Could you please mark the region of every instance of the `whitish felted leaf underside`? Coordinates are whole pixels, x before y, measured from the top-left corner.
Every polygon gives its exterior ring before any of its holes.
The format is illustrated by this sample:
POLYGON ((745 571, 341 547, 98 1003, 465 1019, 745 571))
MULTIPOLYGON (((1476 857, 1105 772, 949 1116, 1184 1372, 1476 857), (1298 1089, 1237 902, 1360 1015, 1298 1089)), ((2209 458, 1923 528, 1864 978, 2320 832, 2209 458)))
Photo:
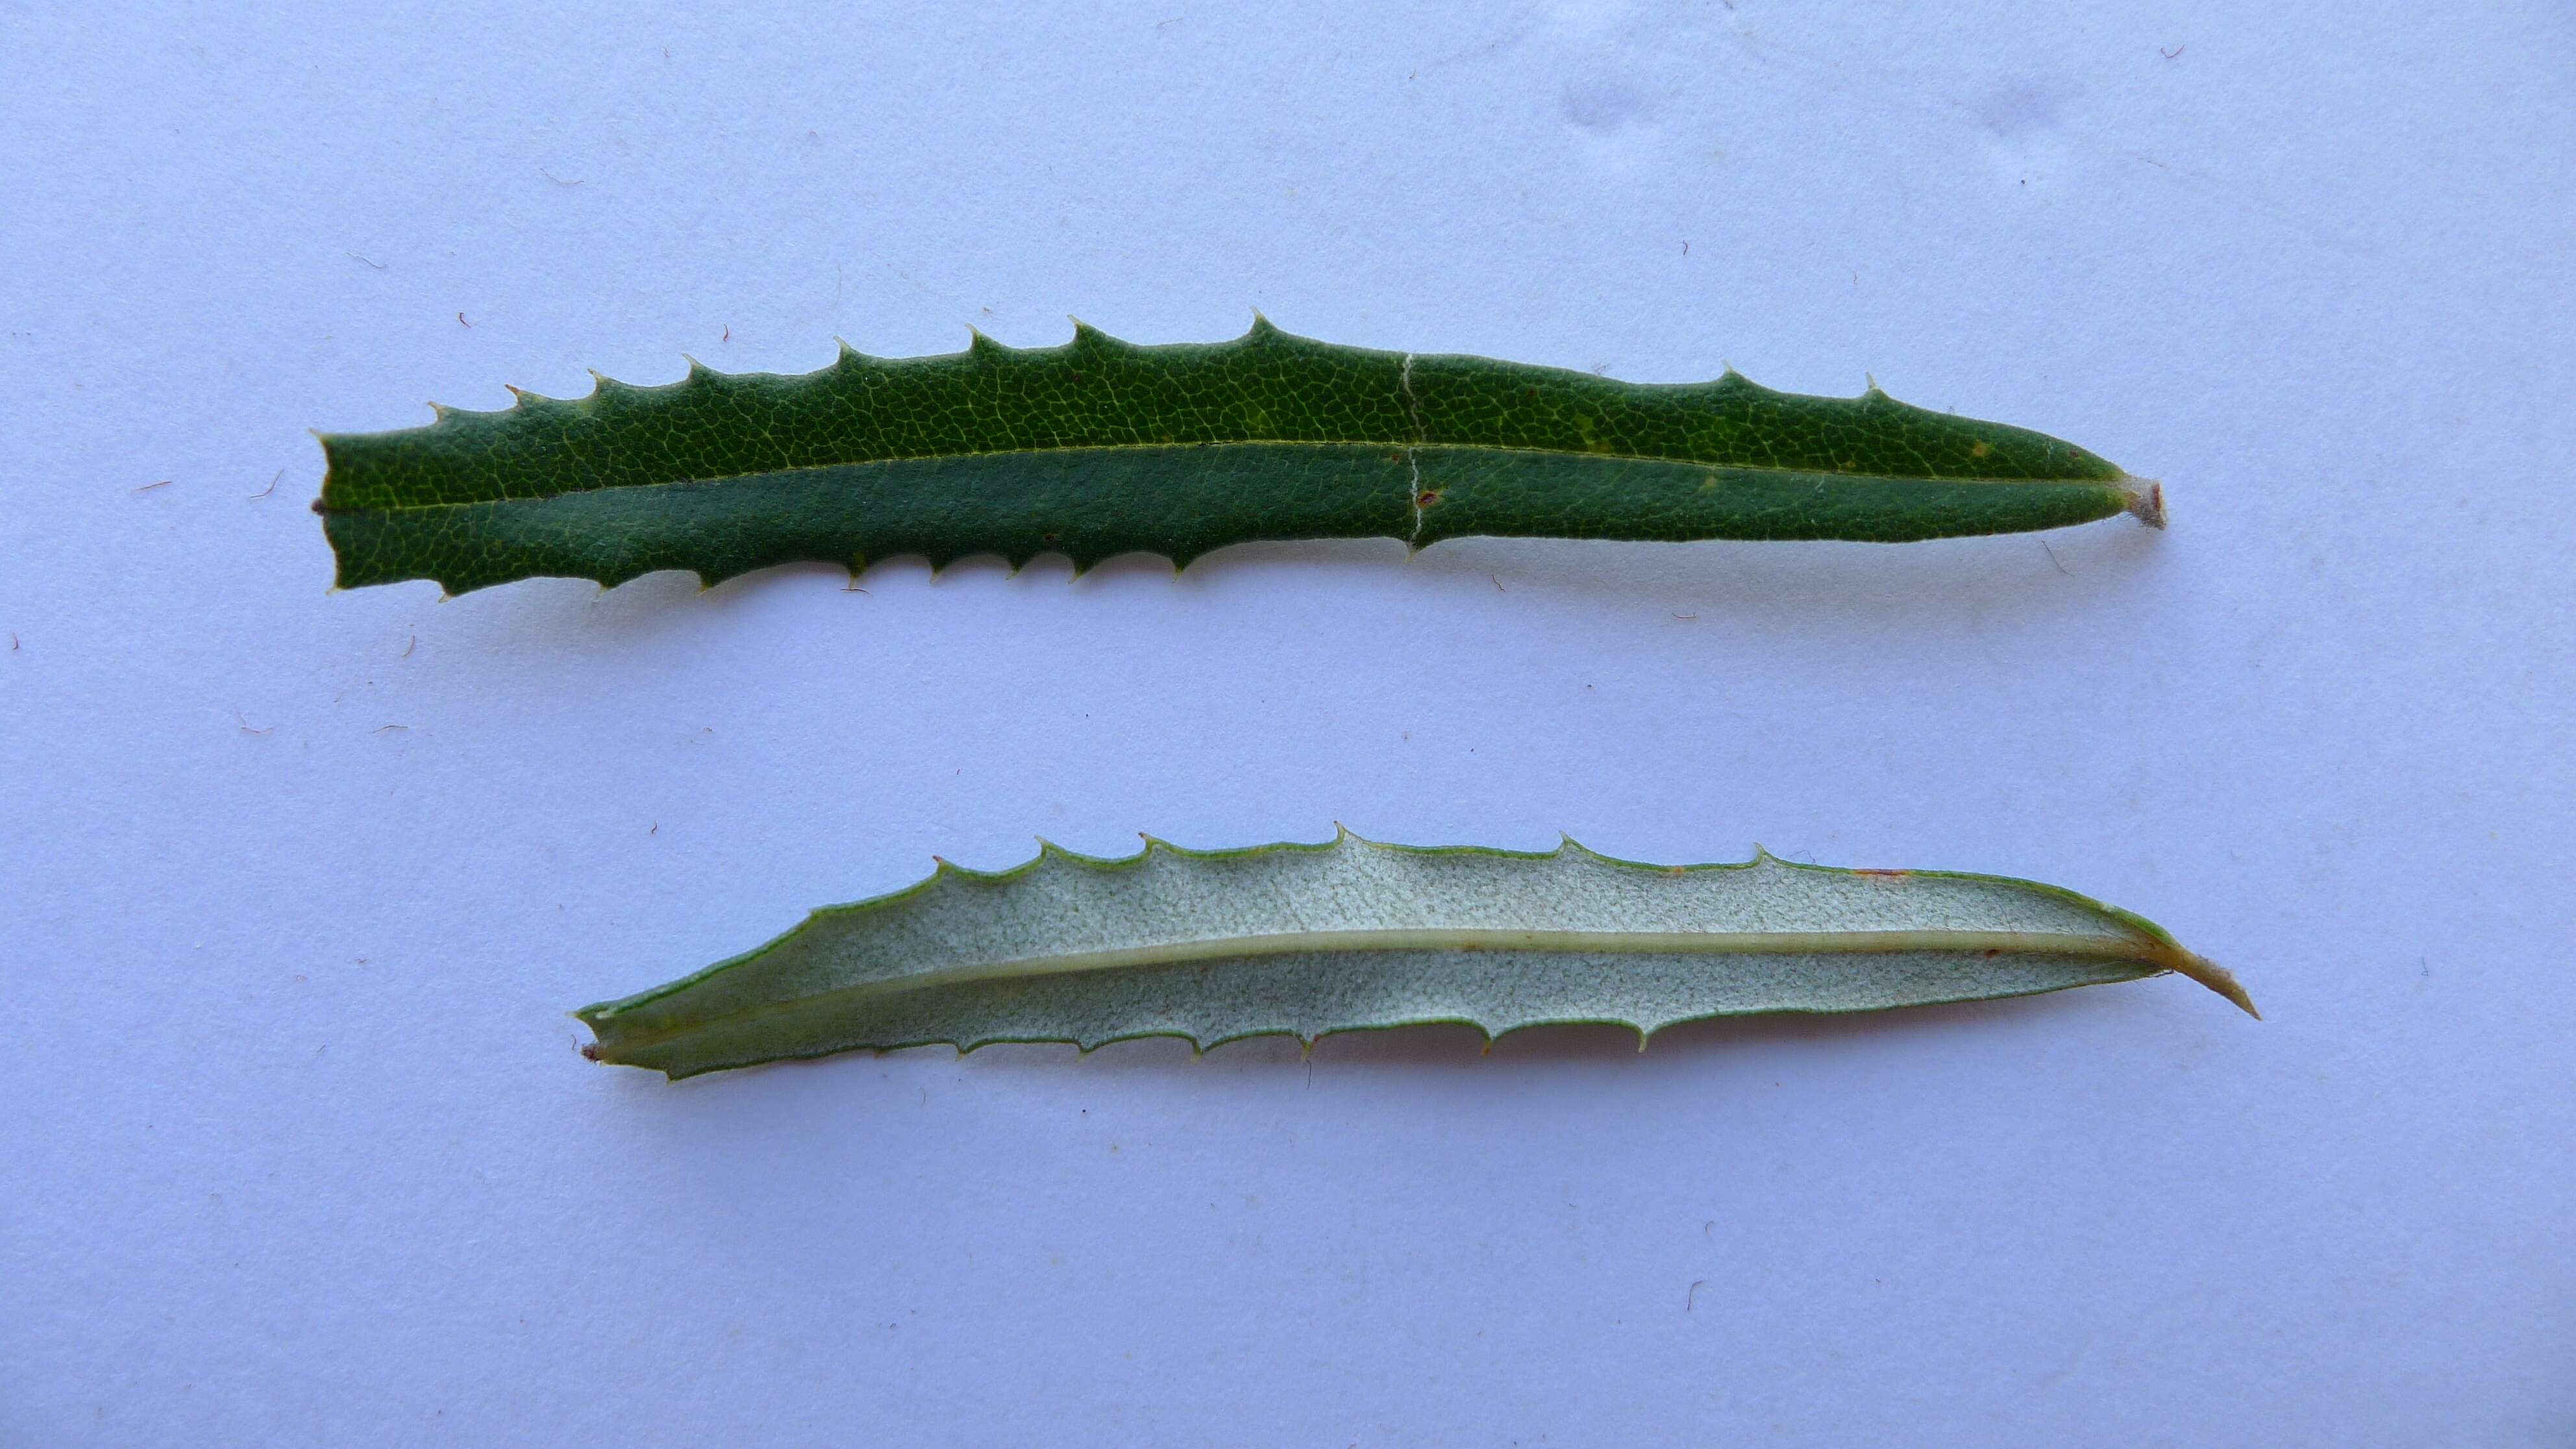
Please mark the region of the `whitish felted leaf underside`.
POLYGON ((684 1075, 781 1058, 938 1042, 1071 1041, 1087 1048, 1123 1038, 1171 1034, 1202 1046, 1263 1033, 1297 1036, 1440 1021, 1469 1023, 1491 1035, 1546 1022, 1613 1022, 1647 1033, 1681 1020, 1764 1012, 1843 1012, 2020 995, 2181 971, 2252 1011, 2233 978, 2140 918, 2057 888, 2007 878, 1935 872, 1850 871, 1790 864, 1762 854, 1743 864, 1664 868, 1609 859, 1570 843, 1548 854, 1385 846, 1345 834, 1331 843, 1201 853, 1150 841, 1136 857, 1098 860, 1049 847, 1019 869, 987 874, 946 866, 909 891, 822 911, 764 947, 658 989, 577 1013, 596 1033, 594 1057, 684 1075))

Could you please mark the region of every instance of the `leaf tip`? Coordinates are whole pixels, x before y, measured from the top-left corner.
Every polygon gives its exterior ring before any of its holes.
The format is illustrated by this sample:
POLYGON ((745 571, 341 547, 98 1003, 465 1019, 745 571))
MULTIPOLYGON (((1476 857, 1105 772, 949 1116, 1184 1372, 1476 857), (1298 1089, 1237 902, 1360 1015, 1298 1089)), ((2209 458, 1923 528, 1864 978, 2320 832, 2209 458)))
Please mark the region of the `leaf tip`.
POLYGON ((2160 480, 2136 477, 2124 473, 2118 482, 2127 492, 2128 499, 2126 511, 2148 527, 2161 530, 2168 526, 2160 480))
POLYGON ((2214 962, 2176 946, 2167 962, 2171 969, 2208 988, 2258 1021, 2263 1017, 2233 973, 2214 962))

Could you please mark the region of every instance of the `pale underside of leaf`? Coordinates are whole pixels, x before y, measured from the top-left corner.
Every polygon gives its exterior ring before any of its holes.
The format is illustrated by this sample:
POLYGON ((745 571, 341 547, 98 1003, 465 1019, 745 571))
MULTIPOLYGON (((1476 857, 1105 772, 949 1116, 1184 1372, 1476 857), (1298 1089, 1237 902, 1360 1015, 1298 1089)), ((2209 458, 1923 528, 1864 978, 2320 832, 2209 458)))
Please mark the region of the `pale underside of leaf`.
POLYGON ((1846 1012, 2022 995, 2180 971, 2252 1011, 2235 979, 2139 918, 2060 889, 2005 878, 1934 872, 1847 871, 1785 863, 1763 854, 1742 865, 1663 867, 1611 860, 1568 842, 1552 854, 1386 846, 1345 834, 1331 843, 1197 853, 1150 840, 1136 857, 1098 860, 1047 847, 1028 866, 989 875, 948 866, 906 892, 822 911, 767 946, 663 987, 577 1013, 598 1035, 590 1056, 682 1076, 770 1060, 920 1044, 1066 1040, 1088 1049, 1113 1040, 1168 1034, 1202 1047, 1257 1034, 1298 1037, 1435 1022, 1464 1022, 1492 1036, 1538 1024, 1606 1021, 1649 1034, 1676 1021, 1765 1012, 1846 1012))

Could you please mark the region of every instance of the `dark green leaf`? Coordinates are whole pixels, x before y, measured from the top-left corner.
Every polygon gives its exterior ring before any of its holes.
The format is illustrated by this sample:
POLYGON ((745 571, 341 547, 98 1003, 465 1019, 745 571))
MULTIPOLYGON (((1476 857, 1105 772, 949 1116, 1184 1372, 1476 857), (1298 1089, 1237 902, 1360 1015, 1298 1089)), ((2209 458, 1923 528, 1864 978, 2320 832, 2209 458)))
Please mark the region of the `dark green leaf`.
POLYGON ((2161 525, 2159 490, 2089 452, 2034 432, 1912 408, 1873 388, 1854 400, 1775 393, 1732 373, 1708 384, 1645 385, 1480 358, 1371 351, 1312 342, 1258 321, 1242 339, 1214 345, 1132 346, 1080 325, 1064 347, 1016 351, 979 336, 964 354, 893 361, 844 352, 838 364, 801 377, 692 370, 682 383, 642 388, 600 379, 589 397, 562 401, 526 394, 497 414, 441 409, 432 425, 390 433, 322 436, 329 466, 318 502, 344 587, 428 577, 453 593, 530 576, 566 574, 612 584, 658 569, 690 569, 709 582, 785 561, 866 562, 915 553, 938 567, 967 555, 998 554, 1016 568, 1042 552, 1066 555, 1078 570, 1128 551, 1188 560, 1241 541, 1390 536, 1420 546, 1466 534, 1669 540, 1714 538, 1897 541, 2056 527, 2127 512, 2161 525))

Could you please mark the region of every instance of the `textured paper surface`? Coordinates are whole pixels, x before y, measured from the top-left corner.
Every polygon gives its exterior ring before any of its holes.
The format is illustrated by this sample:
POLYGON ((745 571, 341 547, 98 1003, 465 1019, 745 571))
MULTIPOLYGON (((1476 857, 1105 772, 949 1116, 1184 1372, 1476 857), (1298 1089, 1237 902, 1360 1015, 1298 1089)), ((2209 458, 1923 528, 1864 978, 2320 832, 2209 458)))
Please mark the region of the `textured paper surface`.
POLYGON ((1 1442, 51 1445, 632 1444, 2559 1444, 2576 1437, 2571 1052, 2568 457, 2571 33, 2547 5, 1848 9, 1736 4, 728 11, 594 5, 13 9, 0 22, 0 982, 1 1442), (1110 564, 1070 584, 1062 566, 779 570, 735 581, 329 591, 311 429, 375 430, 615 378, 823 366, 838 335, 885 356, 1065 339, 1066 314, 1147 343, 1236 336, 1255 308, 1305 335, 1683 381, 1734 365, 1772 387, 1894 396, 2069 437, 2167 485, 2172 525, 1905 546, 1339 543, 1110 564), (1292 1044, 915 1051, 667 1084, 582 1063, 568 1007, 645 988, 929 868, 1024 861, 1037 834, 1091 853, 1328 837, 1336 818, 1371 839, 1547 849, 1564 833, 1623 858, 1944 867, 2045 879, 2141 911, 2247 979, 2264 1023, 2172 982, 1841 1022, 1541 1032, 1494 1047, 1448 1029, 1292 1044))

